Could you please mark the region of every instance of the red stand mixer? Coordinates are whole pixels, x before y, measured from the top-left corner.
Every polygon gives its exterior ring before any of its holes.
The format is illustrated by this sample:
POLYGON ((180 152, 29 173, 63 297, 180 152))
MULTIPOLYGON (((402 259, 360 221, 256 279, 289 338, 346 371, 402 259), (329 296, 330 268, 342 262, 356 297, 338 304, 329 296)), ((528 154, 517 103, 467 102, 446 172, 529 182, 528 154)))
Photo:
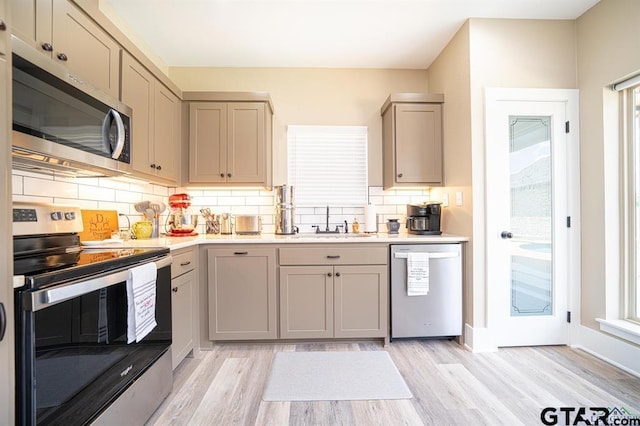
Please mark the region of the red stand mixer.
POLYGON ((174 236, 192 236, 199 235, 195 231, 198 219, 198 215, 190 214, 186 211, 191 204, 191 198, 189 194, 184 193, 169 195, 168 203, 171 211, 167 218, 166 235, 171 237, 174 236))

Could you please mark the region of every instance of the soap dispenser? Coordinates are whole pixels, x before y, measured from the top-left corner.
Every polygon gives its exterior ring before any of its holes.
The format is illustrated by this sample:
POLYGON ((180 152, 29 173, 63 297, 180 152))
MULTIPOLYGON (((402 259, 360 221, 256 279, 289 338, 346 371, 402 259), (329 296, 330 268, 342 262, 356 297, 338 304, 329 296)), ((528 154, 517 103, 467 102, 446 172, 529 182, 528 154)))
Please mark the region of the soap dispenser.
POLYGON ((355 234, 359 233, 359 224, 356 218, 354 218, 352 225, 352 232, 355 234))

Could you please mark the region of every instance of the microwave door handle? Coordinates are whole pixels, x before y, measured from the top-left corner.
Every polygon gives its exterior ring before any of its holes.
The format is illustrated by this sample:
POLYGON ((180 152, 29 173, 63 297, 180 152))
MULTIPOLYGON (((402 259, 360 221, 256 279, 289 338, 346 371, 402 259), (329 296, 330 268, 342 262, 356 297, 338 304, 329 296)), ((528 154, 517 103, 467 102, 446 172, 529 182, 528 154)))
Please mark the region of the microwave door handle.
POLYGON ((106 115, 103 122, 103 142, 106 148, 111 154, 111 158, 118 159, 120 156, 124 147, 125 141, 125 132, 123 120, 118 112, 111 108, 106 115), (114 120, 116 124, 117 138, 114 148, 111 144, 109 136, 111 126, 114 120))

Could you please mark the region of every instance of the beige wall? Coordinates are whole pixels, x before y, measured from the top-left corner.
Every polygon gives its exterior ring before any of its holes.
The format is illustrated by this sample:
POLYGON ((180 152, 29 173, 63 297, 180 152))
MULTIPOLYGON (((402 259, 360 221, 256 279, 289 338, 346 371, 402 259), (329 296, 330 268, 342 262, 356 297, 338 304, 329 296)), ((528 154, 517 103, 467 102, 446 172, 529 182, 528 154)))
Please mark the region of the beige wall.
POLYGON ((583 324, 594 329, 599 328, 594 318, 605 318, 605 314, 615 314, 619 310, 620 270, 620 229, 618 155, 619 138, 618 133, 618 95, 609 89, 610 84, 640 70, 640 36, 637 31, 640 3, 636 0, 602 0, 577 20, 577 49, 580 98, 581 168, 582 261, 581 318, 583 324))
POLYGON ((446 114, 445 133, 448 157, 445 161, 446 192, 463 191, 463 203, 462 208, 450 208, 458 233, 473 236, 467 252, 472 258, 472 263, 466 266, 466 283, 472 285, 472 291, 467 293, 466 322, 475 328, 486 327, 486 303, 487 284, 485 278, 485 186, 484 89, 489 87, 540 88, 576 88, 575 33, 575 21, 471 19, 461 29, 428 70, 431 91, 442 91, 445 95, 446 114), (466 67, 467 71, 459 69, 466 67))
MULTIPOLYGON (((445 192, 452 201, 459 190, 470 196, 472 180, 471 135, 470 82, 469 22, 466 22, 456 34, 429 68, 429 85, 432 92, 445 94, 444 118, 444 163, 445 187, 432 189, 432 198, 440 200, 445 192)), ((447 223, 447 232, 467 236, 472 236, 472 205, 470 197, 467 197, 460 208, 451 202, 443 212, 447 223)), ((465 261, 464 312, 465 322, 473 326, 473 289, 471 280, 473 263, 472 253, 473 239, 465 246, 465 261)))
POLYGON ((427 70, 338 69, 242 68, 170 68, 168 76, 184 91, 265 91, 270 93, 275 108, 274 125, 274 185, 286 183, 286 126, 290 124, 303 125, 365 125, 369 127, 369 186, 382 186, 382 152, 380 107, 391 92, 423 92, 428 90, 427 70))
POLYGON ((166 75, 168 75, 168 67, 164 62, 137 34, 117 13, 109 3, 103 0, 93 0, 101 12, 125 35, 144 53, 144 55, 166 75))

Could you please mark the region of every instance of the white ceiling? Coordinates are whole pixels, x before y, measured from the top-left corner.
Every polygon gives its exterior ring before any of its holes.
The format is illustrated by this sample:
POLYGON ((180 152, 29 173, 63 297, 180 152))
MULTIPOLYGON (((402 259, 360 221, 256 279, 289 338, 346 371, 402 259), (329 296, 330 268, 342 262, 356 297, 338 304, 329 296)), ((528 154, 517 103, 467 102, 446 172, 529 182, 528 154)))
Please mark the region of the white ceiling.
POLYGON ((108 4, 136 34, 168 66, 259 67, 405 68, 426 70, 467 18, 575 19, 600 0, 101 0, 108 4))

